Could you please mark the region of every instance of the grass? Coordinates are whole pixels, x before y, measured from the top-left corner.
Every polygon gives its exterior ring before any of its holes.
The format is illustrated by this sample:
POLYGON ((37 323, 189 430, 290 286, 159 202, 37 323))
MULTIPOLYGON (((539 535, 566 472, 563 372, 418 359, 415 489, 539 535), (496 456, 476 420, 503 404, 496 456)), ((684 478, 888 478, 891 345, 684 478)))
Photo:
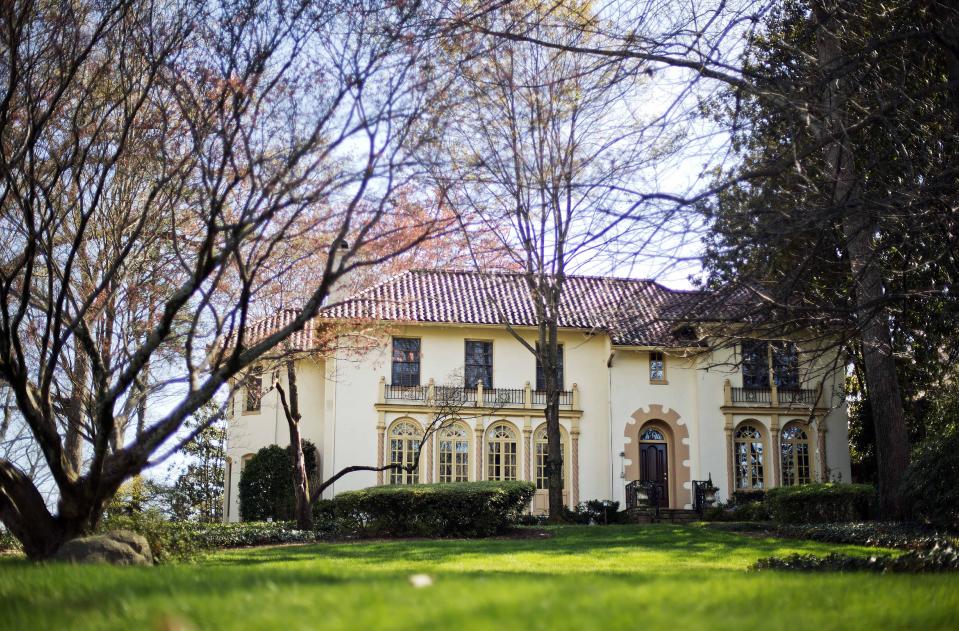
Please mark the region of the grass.
POLYGON ((0 559, 0 627, 7 629, 258 628, 293 629, 617 629, 621 628, 714 629, 936 629, 959 628, 959 575, 809 574, 747 571, 748 566, 760 557, 793 552, 870 554, 864 548, 768 538, 752 538, 695 527, 661 525, 638 527, 573 527, 558 529, 550 539, 387 541, 248 549, 220 552, 195 563, 144 568, 38 565, 15 559, 0 559), (408 580, 416 572, 431 575, 434 585, 416 590, 408 580))

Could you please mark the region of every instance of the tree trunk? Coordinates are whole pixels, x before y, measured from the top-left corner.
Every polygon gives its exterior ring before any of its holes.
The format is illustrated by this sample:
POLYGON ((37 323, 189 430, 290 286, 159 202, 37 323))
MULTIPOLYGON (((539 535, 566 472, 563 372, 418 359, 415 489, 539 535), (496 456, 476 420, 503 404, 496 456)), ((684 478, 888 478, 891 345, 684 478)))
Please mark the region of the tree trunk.
POLYGON ((89 360, 85 353, 77 352, 76 356, 71 387, 71 394, 66 406, 65 415, 66 424, 64 442, 64 448, 65 468, 74 475, 79 475, 82 465, 82 439, 81 430, 85 414, 84 410, 87 397, 88 364, 89 360))
MULTIPOLYGON (((873 241, 877 227, 862 203, 858 185, 859 177, 854 162, 854 152, 847 139, 839 138, 827 144, 827 161, 835 179, 831 202, 843 212, 843 235, 850 264, 856 310, 856 322, 862 347, 864 370, 871 404, 876 437, 880 506, 881 516, 893 518, 901 516, 903 509, 900 494, 900 482, 908 464, 908 438, 902 401, 892 349, 889 316, 883 304, 884 289, 873 241)), ((834 0, 819 0, 811 4, 817 25, 817 47, 820 69, 826 81, 823 101, 824 117, 823 133, 827 138, 846 128, 844 110, 848 94, 842 69, 843 53, 835 31, 841 27, 842 9, 834 0)))
POLYGON ((293 476, 295 499, 294 517, 298 528, 309 530, 313 529, 312 510, 310 495, 309 482, 299 425, 301 418, 298 403, 298 393, 294 360, 287 360, 286 364, 289 395, 289 406, 285 411, 289 429, 292 454, 293 476))
POLYGON ((546 421, 547 449, 546 471, 549 485, 548 492, 548 500, 549 522, 556 524, 565 522, 565 505, 563 499, 563 488, 564 490, 562 439, 559 418, 559 384, 557 378, 558 350, 557 345, 557 326, 555 320, 550 320, 545 327, 545 344, 541 344, 541 362, 546 390, 546 407, 544 413, 546 421))
POLYGON ((33 485, 31 480, 18 468, 7 460, 0 460, 0 520, 13 535, 21 542, 25 554, 32 560, 44 560, 52 557, 64 542, 94 528, 96 524, 89 514, 79 515, 70 510, 72 504, 69 500, 60 504, 60 515, 55 517, 48 511, 43 498, 33 485))
POLYGON ((843 222, 846 244, 855 285, 856 314, 861 342, 864 368, 875 431, 880 510, 882 516, 892 518, 902 517, 905 508, 900 495, 900 485, 909 461, 908 435, 892 345, 889 318, 884 308, 879 305, 884 293, 880 271, 874 263, 875 257, 871 245, 872 225, 862 214, 850 214, 843 222))

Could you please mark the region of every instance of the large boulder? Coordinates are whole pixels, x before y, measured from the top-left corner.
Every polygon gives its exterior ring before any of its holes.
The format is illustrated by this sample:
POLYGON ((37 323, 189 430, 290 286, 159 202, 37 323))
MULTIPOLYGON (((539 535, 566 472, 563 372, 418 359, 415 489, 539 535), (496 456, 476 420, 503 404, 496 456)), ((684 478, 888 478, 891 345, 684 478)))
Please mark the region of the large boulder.
POLYGON ((153 554, 147 541, 143 536, 128 530, 116 530, 100 534, 73 539, 65 543, 54 556, 54 560, 78 563, 105 563, 117 565, 153 565, 153 554))

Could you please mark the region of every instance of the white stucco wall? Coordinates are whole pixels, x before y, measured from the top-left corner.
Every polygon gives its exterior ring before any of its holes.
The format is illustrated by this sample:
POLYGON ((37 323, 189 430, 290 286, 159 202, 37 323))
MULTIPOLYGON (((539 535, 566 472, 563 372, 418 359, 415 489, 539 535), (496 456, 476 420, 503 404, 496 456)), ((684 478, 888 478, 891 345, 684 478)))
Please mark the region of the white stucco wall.
MULTIPOLYGON (((732 350, 684 358, 677 352, 666 353, 666 384, 650 384, 647 349, 613 348, 608 337, 563 329, 559 338, 564 347, 564 388, 578 387, 582 414, 579 420, 579 501, 609 498, 623 502, 627 459, 619 455, 628 449, 627 429, 635 412, 649 410, 652 404, 675 412, 688 433, 690 479, 711 477, 725 499, 728 487, 724 400, 724 381, 736 387, 743 385, 732 350)), ((376 406, 381 378, 390 381, 390 337, 384 334, 382 345, 361 355, 345 350, 326 360, 305 360, 298 362, 298 380, 303 416, 303 435, 318 445, 323 478, 349 465, 375 465, 377 460, 377 426, 381 415, 376 406)), ((521 389, 535 382, 535 358, 501 326, 411 325, 392 328, 392 336, 421 338, 421 384, 461 385, 465 340, 488 340, 493 342, 493 387, 521 389)), ((240 390, 229 426, 228 455, 232 461, 229 519, 238 519, 238 486, 241 458, 270 443, 288 445, 288 431, 275 393, 266 393, 259 413, 242 414, 243 394, 240 390)), ((535 430, 543 421, 542 410, 505 408, 485 418, 464 410, 463 417, 470 429, 470 479, 476 478, 476 427, 483 431, 502 419, 518 428, 519 478, 525 478, 523 429, 535 430)), ((827 419, 826 450, 831 478, 850 482, 846 411, 840 396, 833 396, 827 419)), ((376 484, 376 473, 358 471, 339 480, 326 495, 376 484)), ((734 414, 734 424, 749 418, 761 423, 768 442, 771 417, 755 414, 734 414)), ((408 413, 393 410, 382 413, 386 426, 408 413)), ((683 507, 692 502, 688 486, 673 505, 683 507)), ((841 374, 825 387, 831 393, 841 382, 841 374)), ((572 417, 561 420, 568 433, 574 427, 572 417)), ((407 415, 424 424, 427 418, 414 412, 407 415)), ((535 342, 534 330, 522 332, 530 343, 535 342)), ((780 415, 781 428, 793 417, 780 415)), ((429 476, 423 466, 419 478, 425 482, 429 476)), ((816 434, 810 434, 810 444, 816 444, 816 434)))

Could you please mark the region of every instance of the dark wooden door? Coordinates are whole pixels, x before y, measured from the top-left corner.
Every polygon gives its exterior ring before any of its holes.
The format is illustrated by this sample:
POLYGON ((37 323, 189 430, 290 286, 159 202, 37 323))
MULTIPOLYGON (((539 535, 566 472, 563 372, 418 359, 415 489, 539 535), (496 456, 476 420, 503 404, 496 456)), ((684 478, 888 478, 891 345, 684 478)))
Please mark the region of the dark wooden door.
POLYGON ((665 508, 669 506, 668 491, 667 445, 663 443, 647 443, 640 446, 640 473, 642 482, 653 482, 656 487, 660 506, 665 508))

